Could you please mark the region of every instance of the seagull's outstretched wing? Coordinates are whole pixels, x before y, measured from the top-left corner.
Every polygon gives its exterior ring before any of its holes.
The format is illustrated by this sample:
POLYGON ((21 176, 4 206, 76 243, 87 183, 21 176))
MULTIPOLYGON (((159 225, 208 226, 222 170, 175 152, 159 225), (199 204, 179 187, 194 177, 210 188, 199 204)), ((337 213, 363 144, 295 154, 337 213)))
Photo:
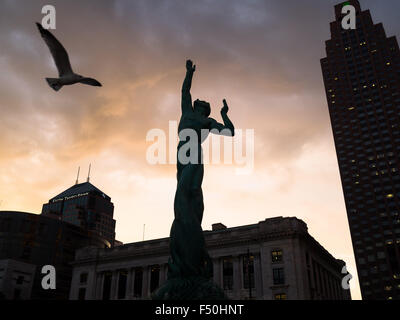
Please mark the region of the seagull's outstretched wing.
POLYGON ((40 32, 42 37, 45 41, 50 50, 59 73, 60 78, 65 75, 73 73, 70 63, 67 51, 65 49, 59 41, 47 30, 43 28, 41 24, 37 23, 36 24, 40 32))
POLYGON ((101 83, 96 80, 92 78, 83 78, 79 80, 80 83, 88 85, 101 87, 102 86, 101 83))

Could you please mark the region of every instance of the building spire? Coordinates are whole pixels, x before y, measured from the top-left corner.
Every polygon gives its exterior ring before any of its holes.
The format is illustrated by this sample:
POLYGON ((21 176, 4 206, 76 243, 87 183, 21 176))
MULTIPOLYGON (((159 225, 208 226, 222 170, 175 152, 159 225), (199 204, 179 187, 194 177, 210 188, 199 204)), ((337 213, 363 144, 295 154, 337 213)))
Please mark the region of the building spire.
POLYGON ((87 182, 90 182, 90 177, 91 169, 91 165, 90 163, 89 168, 87 180, 87 182))
POLYGON ((76 182, 76 186, 79 182, 80 168, 79 166, 78 169, 77 177, 76 182))

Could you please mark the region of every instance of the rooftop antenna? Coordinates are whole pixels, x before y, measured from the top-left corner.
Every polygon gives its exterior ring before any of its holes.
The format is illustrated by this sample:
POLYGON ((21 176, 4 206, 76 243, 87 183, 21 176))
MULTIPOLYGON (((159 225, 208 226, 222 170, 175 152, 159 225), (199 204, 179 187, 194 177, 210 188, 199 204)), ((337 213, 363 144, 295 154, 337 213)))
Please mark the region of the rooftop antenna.
POLYGON ((89 168, 87 180, 87 182, 90 182, 90 177, 91 169, 91 165, 90 163, 89 168))
POLYGON ((145 225, 144 223, 143 230, 143 242, 145 238, 145 225))
POLYGON ((76 186, 79 182, 79 177, 80 171, 80 167, 78 167, 77 179, 76 180, 76 186))

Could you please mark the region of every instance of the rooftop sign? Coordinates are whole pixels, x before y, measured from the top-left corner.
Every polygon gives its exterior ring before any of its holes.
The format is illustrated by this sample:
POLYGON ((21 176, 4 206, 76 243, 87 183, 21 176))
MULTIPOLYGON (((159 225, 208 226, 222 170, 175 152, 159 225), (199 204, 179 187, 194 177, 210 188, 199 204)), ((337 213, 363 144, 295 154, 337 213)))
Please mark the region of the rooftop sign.
POLYGON ((74 199, 80 197, 86 196, 90 194, 87 191, 86 193, 82 193, 70 196, 64 197, 65 198, 60 198, 52 200, 52 203, 63 201, 74 199))

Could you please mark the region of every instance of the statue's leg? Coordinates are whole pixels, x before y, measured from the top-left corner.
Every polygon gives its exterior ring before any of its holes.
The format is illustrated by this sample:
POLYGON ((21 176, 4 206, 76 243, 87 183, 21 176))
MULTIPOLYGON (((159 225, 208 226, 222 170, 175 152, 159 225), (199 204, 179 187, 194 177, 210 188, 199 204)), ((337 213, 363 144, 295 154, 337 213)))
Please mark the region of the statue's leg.
POLYGON ((223 291, 210 281, 213 265, 206 249, 204 235, 201 226, 204 208, 202 191, 201 187, 204 173, 204 168, 202 164, 194 164, 182 165, 178 163, 178 184, 175 196, 174 208, 175 212, 175 219, 172 226, 170 237, 170 248, 171 258, 169 262, 169 267, 168 280, 165 284, 154 297, 157 299, 183 299, 187 300, 200 299, 226 299, 223 291))
MULTIPOLYGON (((193 179, 191 193, 192 191, 192 208, 195 213, 201 227, 204 209, 204 202, 203 195, 201 187, 204 175, 204 166, 202 163, 199 168, 195 172, 193 179)), ((202 251, 202 260, 203 266, 205 263, 205 269, 202 271, 204 276, 209 277, 211 276, 213 267, 211 259, 206 248, 203 233, 202 235, 202 240, 203 244, 202 251)))
POLYGON ((186 164, 180 171, 178 175, 179 179, 174 203, 175 217, 171 230, 170 239, 170 245, 172 262, 170 265, 171 277, 180 276, 190 276, 202 274, 203 264, 204 239, 199 218, 199 212, 203 210, 203 207, 199 208, 195 207, 194 203, 200 203, 199 193, 193 191, 201 189, 201 185, 203 170, 202 166, 198 164, 186 164))
POLYGON ((191 204, 192 208, 195 213, 200 225, 201 225, 203 216, 204 208, 204 203, 203 198, 202 187, 201 189, 204 173, 204 165, 200 164, 196 170, 194 171, 193 180, 191 184, 191 204))

